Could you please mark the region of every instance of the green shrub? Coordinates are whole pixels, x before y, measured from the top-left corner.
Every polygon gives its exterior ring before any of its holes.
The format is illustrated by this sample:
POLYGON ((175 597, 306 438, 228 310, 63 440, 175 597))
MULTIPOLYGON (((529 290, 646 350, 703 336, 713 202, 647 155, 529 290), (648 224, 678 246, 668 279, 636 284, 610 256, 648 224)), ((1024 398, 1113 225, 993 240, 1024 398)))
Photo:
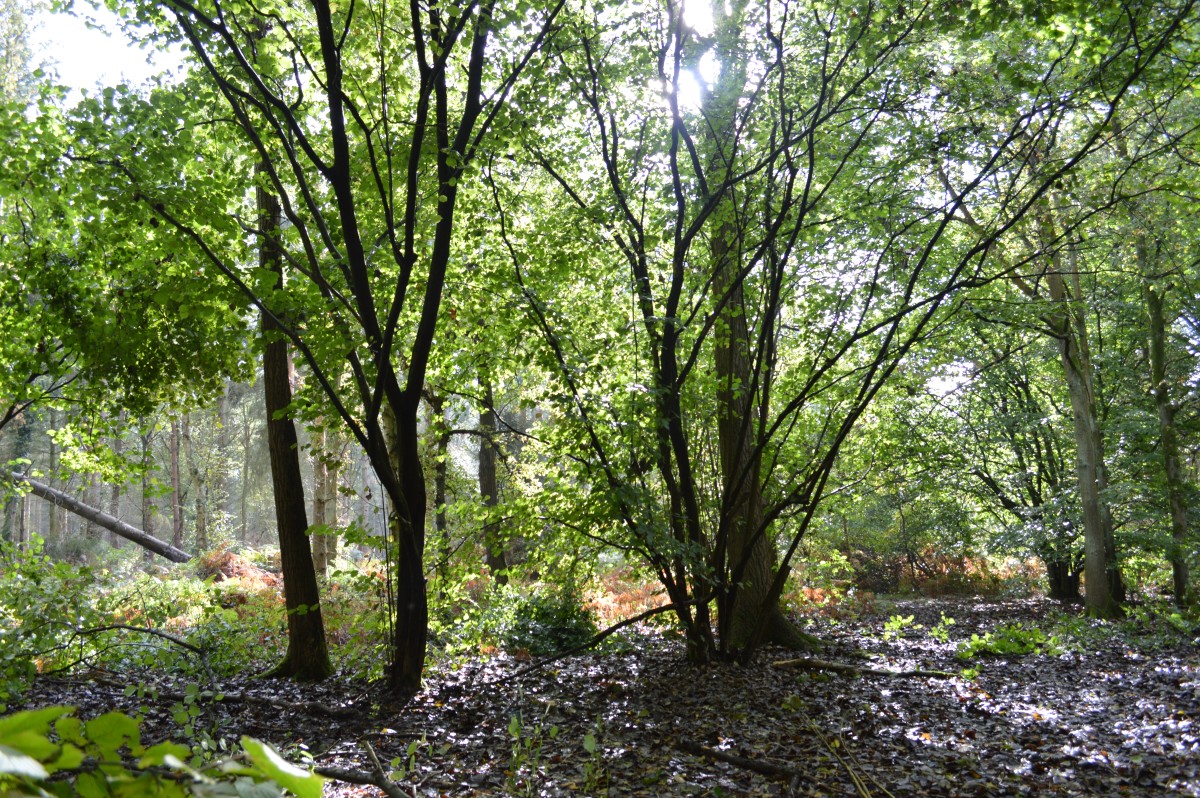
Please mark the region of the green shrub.
POLYGON ((580 646, 592 638, 598 631, 593 614, 584 606, 578 593, 570 590, 558 589, 525 591, 509 588, 495 610, 495 635, 500 647, 509 652, 525 651, 536 656, 552 655, 580 646))
POLYGON ((41 553, 41 539, 35 537, 26 552, 5 544, 0 546, 0 711, 5 710, 7 701, 21 693, 37 673, 66 667, 94 656, 101 641, 80 638, 78 629, 102 625, 106 620, 97 605, 97 598, 102 592, 98 576, 92 568, 52 561, 41 553))
POLYGON ((978 655, 1013 656, 1021 656, 1029 654, 1056 654, 1062 651, 1058 638, 1047 633, 1036 627, 1017 623, 999 626, 992 632, 987 632, 982 636, 973 633, 970 640, 958 644, 957 655, 960 659, 970 659, 978 655))

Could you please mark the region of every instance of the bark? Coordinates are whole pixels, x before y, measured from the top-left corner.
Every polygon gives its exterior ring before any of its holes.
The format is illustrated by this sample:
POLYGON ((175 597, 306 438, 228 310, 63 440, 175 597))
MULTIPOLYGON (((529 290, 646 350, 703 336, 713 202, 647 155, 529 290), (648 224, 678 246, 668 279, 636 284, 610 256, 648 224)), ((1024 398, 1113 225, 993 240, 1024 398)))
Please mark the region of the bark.
POLYGON ((1167 323, 1164 308, 1164 288, 1150 277, 1148 244, 1144 235, 1138 235, 1136 245, 1137 257, 1146 277, 1144 291, 1148 322, 1148 345, 1151 392, 1156 406, 1160 437, 1160 445, 1171 520, 1172 540, 1169 556, 1172 568, 1174 602, 1181 607, 1188 605, 1189 568, 1187 560, 1188 514, 1179 451, 1179 438, 1175 420, 1175 408, 1171 401, 1166 364, 1167 323))
POLYGON ((242 432, 242 457, 240 465, 240 488, 238 537, 240 542, 246 543, 248 539, 248 510, 250 490, 249 486, 251 465, 251 448, 254 437, 250 419, 246 417, 242 432))
POLYGON ((337 529, 339 524, 338 509, 338 485, 341 461, 345 450, 345 443, 324 426, 324 419, 319 419, 314 446, 314 475, 313 524, 315 528, 312 539, 314 562, 318 575, 323 579, 327 578, 329 566, 336 559, 338 547, 337 529))
POLYGON ((140 434, 142 474, 141 479, 141 498, 142 530, 152 537, 155 533, 155 524, 157 509, 155 505, 152 489, 153 481, 151 473, 152 457, 151 447, 153 440, 153 435, 152 431, 144 431, 140 434))
POLYGON ((449 473, 449 453, 450 433, 445 417, 445 399, 428 391, 427 398, 431 413, 430 432, 435 436, 434 469, 434 528, 439 554, 437 566, 441 583, 440 598, 445 598, 445 586, 449 579, 449 563, 452 548, 446 512, 447 492, 449 473))
POLYGON ((228 488, 228 481, 229 423, 229 387, 231 383, 227 380, 225 389, 218 400, 216 410, 217 436, 217 467, 212 470, 208 495, 214 499, 214 508, 228 516, 232 516, 231 497, 228 488))
POLYGON ((504 543, 500 538, 496 512, 499 501, 497 472, 498 450, 496 443, 497 423, 492 385, 490 381, 483 381, 483 403, 478 420, 480 443, 478 478, 480 495, 485 511, 485 521, 483 529, 483 542, 488 569, 499 585, 507 585, 508 579, 504 543))
POLYGON ((328 574, 328 561, 324 543, 325 535, 317 530, 326 526, 328 522, 326 509, 328 470, 325 460, 325 447, 327 435, 325 430, 322 426, 319 418, 313 440, 313 490, 312 513, 313 534, 311 543, 312 547, 314 567, 319 579, 324 580, 328 574))
POLYGON ((1061 601, 1076 602, 1080 600, 1080 574, 1072 561, 1047 557, 1043 559, 1047 572, 1050 598, 1061 601))
MULTIPOLYGON (((59 543, 63 534, 63 521, 61 509, 56 503, 51 502, 49 506, 47 530, 47 540, 59 543)), ((57 474, 59 470, 59 451, 55 441, 52 437, 50 441, 49 456, 50 474, 57 474)), ((59 425, 56 417, 57 411, 50 409, 50 427, 55 428, 59 425)))
POLYGON ((1060 258, 1055 257, 1057 270, 1046 274, 1051 299, 1055 307, 1046 319, 1053 333, 1068 387, 1076 448, 1076 472, 1084 525, 1085 555, 1086 605, 1090 613, 1098 617, 1115 617, 1120 614, 1119 602, 1123 597, 1123 586, 1116 560, 1112 515, 1102 495, 1107 486, 1098 411, 1095 397, 1085 317, 1078 306, 1080 289, 1077 272, 1072 262, 1069 274, 1074 280, 1069 289, 1060 258))
MULTIPOLYGON (((186 429, 181 429, 182 425, 179 418, 171 417, 171 432, 169 440, 171 477, 172 529, 172 541, 175 546, 180 547, 183 541, 182 488, 179 451, 182 439, 187 435, 186 429)), ((200 548, 197 540, 197 548, 200 548)))
MULTIPOLYGON (((263 358, 263 378, 271 472, 279 540, 288 626, 288 645, 284 660, 268 674, 312 681, 324 679, 332 673, 323 624, 318 584, 311 550, 296 427, 287 413, 292 400, 292 364, 287 341, 279 334, 280 326, 273 314, 264 311, 260 320, 265 344, 263 358)), ((275 273, 278 287, 283 288, 283 263, 274 238, 279 233, 281 212, 278 200, 260 186, 257 190, 260 231, 260 266, 275 273)))
MULTIPOLYGON (((138 545, 173 562, 182 563, 191 559, 191 555, 167 542, 154 537, 152 533, 132 526, 63 492, 28 477, 14 473, 0 474, 0 478, 13 483, 19 483, 28 487, 31 493, 88 521, 138 545)), ((148 520, 152 523, 153 515, 152 508, 149 513, 143 512, 143 524, 148 520)))
MULTIPOLYGON (((115 518, 120 518, 121 485, 114 483, 111 488, 108 514, 115 518)), ((119 459, 123 451, 125 441, 119 432, 114 438, 112 445, 113 450, 119 459)), ((122 539, 120 536, 110 531, 109 541, 112 546, 116 548, 120 547, 122 539)))
POLYGON ((723 186, 726 195, 714 213, 710 231, 710 251, 719 324, 714 341, 714 362, 717 381, 717 428, 722 490, 722 504, 716 543, 718 567, 725 567, 728 580, 723 597, 718 598, 722 648, 738 649, 767 641, 795 648, 811 648, 815 641, 797 630, 783 614, 772 594, 778 559, 769 530, 764 526, 760 477, 761 458, 756 439, 756 417, 765 401, 760 380, 764 352, 756 352, 748 318, 755 310, 747 304, 741 261, 742 231, 736 220, 737 197, 728 181, 733 154, 738 144, 736 116, 749 69, 740 44, 743 3, 728 4, 715 34, 723 71, 703 109, 708 122, 709 185, 723 186))
POLYGON ((396 551, 396 561, 393 656, 388 686, 398 695, 409 695, 420 689, 427 647, 428 627, 428 604, 423 562, 427 503, 423 470, 419 455, 419 434, 416 421, 416 407, 406 400, 398 413, 390 403, 383 407, 382 429, 386 442, 390 478, 395 478, 395 495, 402 505, 389 507, 389 532, 396 551))

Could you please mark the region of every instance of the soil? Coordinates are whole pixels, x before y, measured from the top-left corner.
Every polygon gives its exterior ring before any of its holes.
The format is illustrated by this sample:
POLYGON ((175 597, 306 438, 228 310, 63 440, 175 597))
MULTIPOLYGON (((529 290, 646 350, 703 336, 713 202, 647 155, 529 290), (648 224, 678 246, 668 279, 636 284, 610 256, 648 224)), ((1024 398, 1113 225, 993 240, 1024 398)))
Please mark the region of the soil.
MULTIPOLYGON (((398 708, 376 687, 337 680, 306 686, 273 679, 221 685, 227 698, 205 706, 198 725, 233 742, 243 733, 269 741, 290 758, 325 768, 370 772, 369 747, 385 765, 405 771, 397 781, 406 796, 582 795, 657 796, 991 796, 995 795, 1114 796, 1200 795, 1200 646, 1177 636, 1154 647, 1107 635, 1088 650, 957 659, 956 645, 1005 623, 1047 626, 1060 605, 1045 600, 995 601, 937 599, 899 601, 841 622, 819 615, 805 620, 806 629, 829 642, 820 659, 881 671, 978 671, 974 677, 860 675, 776 663, 793 656, 782 650, 764 650, 752 665, 689 666, 680 643, 652 628, 634 629, 610 650, 574 656, 518 676, 530 663, 504 654, 430 670, 425 691, 398 708)), ((158 697, 127 695, 123 685, 96 673, 88 677, 40 680, 26 697, 26 705, 73 704, 85 718, 114 708, 144 714, 144 740, 181 736, 171 710, 183 688, 164 677, 138 676, 158 688, 158 697)), ((330 782, 326 796, 380 796, 377 787, 330 782)))

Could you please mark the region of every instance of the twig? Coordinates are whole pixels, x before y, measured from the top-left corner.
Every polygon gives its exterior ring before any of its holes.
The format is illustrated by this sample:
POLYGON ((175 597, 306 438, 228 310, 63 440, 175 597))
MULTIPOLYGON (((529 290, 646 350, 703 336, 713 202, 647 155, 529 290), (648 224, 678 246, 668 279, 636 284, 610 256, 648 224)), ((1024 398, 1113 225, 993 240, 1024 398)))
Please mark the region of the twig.
POLYGON ((378 788, 391 798, 413 798, 401 789, 396 783, 385 776, 381 778, 374 773, 330 767, 319 766, 313 769, 316 774, 345 783, 368 786, 374 786, 378 788))
POLYGON ((772 777, 805 782, 827 790, 827 786, 801 771, 766 760, 752 759, 732 754, 705 746, 691 740, 681 739, 675 743, 675 747, 683 752, 712 759, 734 765, 738 767, 772 777))
POLYGON ((109 631, 121 630, 141 633, 160 638, 196 654, 200 659, 211 688, 216 689, 216 680, 210 664, 206 650, 170 633, 155 628, 115 623, 86 629, 74 629, 75 633, 81 635, 91 635, 109 631))
POLYGON ((804 657, 777 661, 772 663, 774 667, 795 667, 813 670, 824 670, 854 675, 865 675, 895 677, 956 678, 960 674, 944 671, 915 669, 899 671, 883 669, 867 668, 813 658, 804 657))
POLYGON ((415 788, 412 796, 406 796, 399 786, 389 778, 369 741, 361 740, 373 767, 373 771, 377 779, 376 785, 386 793, 391 798, 415 798, 415 788))

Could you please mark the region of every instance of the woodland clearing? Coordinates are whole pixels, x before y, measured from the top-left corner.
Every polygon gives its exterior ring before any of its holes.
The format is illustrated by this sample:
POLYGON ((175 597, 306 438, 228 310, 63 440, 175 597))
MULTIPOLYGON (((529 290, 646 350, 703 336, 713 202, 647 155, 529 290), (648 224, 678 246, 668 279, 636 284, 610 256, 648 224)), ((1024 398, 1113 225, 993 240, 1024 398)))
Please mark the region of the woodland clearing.
MULTIPOLYGON (((821 658, 878 670, 954 671, 955 677, 855 675, 775 664, 790 654, 769 648, 750 666, 718 665, 701 668, 685 664, 680 643, 656 629, 637 626, 604 651, 575 655, 530 671, 528 658, 499 653, 431 671, 424 690, 404 707, 391 706, 384 690, 338 678, 310 687, 276 679, 219 684, 227 698, 203 704, 196 724, 231 740, 244 733, 270 742, 290 758, 330 772, 370 771, 369 749, 404 774, 396 782, 406 796, 542 795, 917 795, 940 796, 1029 795, 1200 795, 1200 647, 1145 615, 1126 622, 1120 635, 1045 599, 991 600, 941 598, 882 600, 846 621, 817 614, 806 625, 828 643, 821 658), (1045 654, 955 656, 959 646, 1002 625, 1059 630, 1042 644, 1045 654)), ((39 679, 24 699, 26 707, 71 703, 84 719, 115 708, 143 716, 144 740, 179 736, 171 706, 185 686, 148 671, 134 694, 102 674, 39 679)), ((328 796, 376 795, 378 788, 333 781, 328 796)))

